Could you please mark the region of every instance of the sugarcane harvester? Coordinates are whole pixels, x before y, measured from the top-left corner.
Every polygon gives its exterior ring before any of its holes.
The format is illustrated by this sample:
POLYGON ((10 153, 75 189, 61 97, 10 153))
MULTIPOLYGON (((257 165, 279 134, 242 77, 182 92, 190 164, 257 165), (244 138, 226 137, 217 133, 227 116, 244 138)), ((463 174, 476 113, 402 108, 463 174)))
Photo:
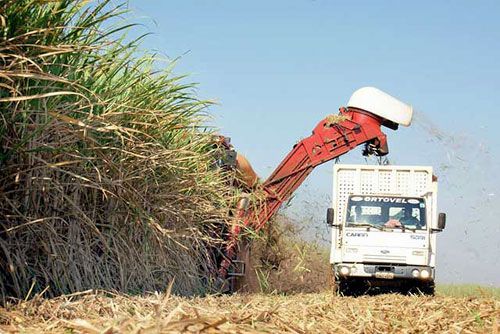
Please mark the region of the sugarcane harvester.
MULTIPOLYGON (((225 289, 234 290, 236 279, 244 274, 244 266, 238 270, 234 269, 237 259, 242 231, 249 228, 257 232, 264 227, 277 212, 283 203, 286 202, 312 171, 315 167, 333 159, 337 158, 359 146, 364 145, 363 155, 386 156, 388 152, 387 136, 381 130, 382 125, 396 131, 399 125, 409 126, 412 118, 412 107, 376 88, 370 87, 364 87, 354 92, 349 101, 347 107, 341 107, 338 114, 329 116, 319 122, 310 136, 296 143, 291 151, 268 178, 258 186, 263 199, 251 205, 247 197, 242 197, 234 214, 234 220, 227 235, 227 241, 222 260, 218 270, 219 281, 224 282, 225 289)), ((240 172, 242 180, 250 187, 254 187, 257 182, 257 176, 246 159, 242 155, 237 155, 236 167, 240 172)))

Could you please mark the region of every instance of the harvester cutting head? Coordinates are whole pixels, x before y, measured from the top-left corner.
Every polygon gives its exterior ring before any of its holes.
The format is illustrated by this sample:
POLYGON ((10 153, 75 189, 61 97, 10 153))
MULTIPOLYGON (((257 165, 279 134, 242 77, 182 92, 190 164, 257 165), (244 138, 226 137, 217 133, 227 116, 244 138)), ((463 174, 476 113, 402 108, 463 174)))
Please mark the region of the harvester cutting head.
MULTIPOLYGON (((373 87, 363 87, 353 93, 348 103, 347 109, 353 119, 361 124, 366 123, 378 124, 378 126, 384 126, 397 131, 399 124, 408 127, 411 123, 413 112, 413 108, 409 105, 378 89, 373 87)), ((366 143, 364 153, 366 155, 374 154, 380 156, 388 154, 388 148, 386 138, 384 134, 366 143)))

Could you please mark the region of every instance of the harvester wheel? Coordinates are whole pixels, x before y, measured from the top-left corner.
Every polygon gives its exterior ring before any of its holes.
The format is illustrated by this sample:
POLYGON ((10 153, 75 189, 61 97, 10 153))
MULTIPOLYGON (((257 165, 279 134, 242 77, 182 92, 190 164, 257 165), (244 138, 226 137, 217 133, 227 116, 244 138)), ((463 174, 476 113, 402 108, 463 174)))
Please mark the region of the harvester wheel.
POLYGON ((242 241, 240 246, 240 250, 237 257, 237 260, 242 261, 244 264, 245 271, 243 276, 235 276, 231 278, 232 282, 231 288, 231 292, 256 292, 260 291, 258 282, 258 278, 254 268, 254 262, 252 258, 251 249, 251 243, 249 242, 242 241))

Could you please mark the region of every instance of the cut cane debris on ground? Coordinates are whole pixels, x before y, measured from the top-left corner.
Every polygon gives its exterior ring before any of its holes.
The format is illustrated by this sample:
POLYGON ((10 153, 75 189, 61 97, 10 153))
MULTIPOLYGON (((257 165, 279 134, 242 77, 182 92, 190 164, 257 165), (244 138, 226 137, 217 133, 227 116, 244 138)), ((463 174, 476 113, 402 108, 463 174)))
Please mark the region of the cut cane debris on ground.
POLYGON ((500 316, 500 300, 490 297, 453 297, 441 296, 434 297, 390 295, 355 297, 335 297, 329 292, 306 294, 278 295, 247 294, 228 296, 214 296, 202 298, 185 298, 172 296, 168 294, 154 294, 144 297, 133 297, 100 292, 61 297, 47 300, 36 298, 30 301, 7 306, 7 309, 0 309, 0 330, 7 333, 24 332, 69 333, 174 333, 183 332, 206 333, 399 333, 497 333, 500 316))

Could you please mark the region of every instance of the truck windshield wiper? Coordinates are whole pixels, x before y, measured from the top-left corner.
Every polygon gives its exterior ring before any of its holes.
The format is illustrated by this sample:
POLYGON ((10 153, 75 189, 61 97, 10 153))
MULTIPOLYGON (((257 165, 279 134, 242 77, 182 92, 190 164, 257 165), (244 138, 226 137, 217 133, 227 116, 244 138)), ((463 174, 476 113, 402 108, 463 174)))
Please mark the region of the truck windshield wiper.
POLYGON ((380 226, 368 223, 350 223, 349 225, 356 227, 372 227, 382 231, 384 229, 380 226))
POLYGON ((399 227, 403 230, 401 231, 406 232, 404 231, 409 230, 413 232, 417 231, 416 230, 416 228, 407 227, 407 226, 400 222, 401 226, 396 226, 399 227))

